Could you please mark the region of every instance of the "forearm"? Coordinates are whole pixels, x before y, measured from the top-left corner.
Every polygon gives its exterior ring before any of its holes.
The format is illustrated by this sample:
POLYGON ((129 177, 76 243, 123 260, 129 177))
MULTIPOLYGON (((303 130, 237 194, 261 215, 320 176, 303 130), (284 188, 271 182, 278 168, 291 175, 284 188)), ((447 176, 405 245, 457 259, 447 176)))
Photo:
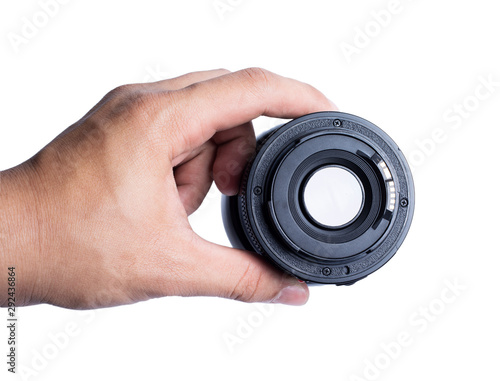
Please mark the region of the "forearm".
POLYGON ((8 268, 15 267, 15 301, 17 306, 32 304, 41 298, 40 280, 40 263, 39 214, 40 205, 35 184, 36 173, 30 161, 14 168, 0 172, 0 302, 2 307, 7 306, 8 296, 8 268))

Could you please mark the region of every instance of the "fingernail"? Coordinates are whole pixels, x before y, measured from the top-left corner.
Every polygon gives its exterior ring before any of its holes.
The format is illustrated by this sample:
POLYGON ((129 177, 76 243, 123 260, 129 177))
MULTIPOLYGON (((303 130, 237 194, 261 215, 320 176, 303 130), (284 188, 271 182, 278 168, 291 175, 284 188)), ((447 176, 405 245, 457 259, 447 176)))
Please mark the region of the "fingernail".
POLYGON ((271 302, 272 303, 291 305, 295 305, 296 306, 306 304, 309 295, 307 287, 308 286, 294 285, 292 286, 288 286, 282 289, 279 293, 271 302))

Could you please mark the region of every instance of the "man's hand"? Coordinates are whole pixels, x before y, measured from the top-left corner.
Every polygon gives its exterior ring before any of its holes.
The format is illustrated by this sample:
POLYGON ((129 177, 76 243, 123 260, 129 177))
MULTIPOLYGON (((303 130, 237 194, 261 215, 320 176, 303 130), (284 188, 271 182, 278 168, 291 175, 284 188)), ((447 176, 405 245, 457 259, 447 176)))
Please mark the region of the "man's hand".
POLYGON ((206 241, 192 231, 187 216, 198 208, 214 180, 221 192, 228 195, 236 194, 242 170, 256 145, 251 120, 261 115, 291 118, 318 111, 334 110, 335 106, 313 87, 260 69, 248 69, 233 73, 223 70, 193 73, 165 81, 119 87, 108 94, 87 114, 26 163, 0 174, 0 250, 2 305, 7 305, 7 267, 15 265, 17 274, 17 305, 47 303, 70 308, 96 308, 125 304, 168 295, 201 295, 218 296, 250 302, 274 302, 299 305, 308 301, 308 289, 306 285, 276 269, 254 254, 217 245, 206 241))

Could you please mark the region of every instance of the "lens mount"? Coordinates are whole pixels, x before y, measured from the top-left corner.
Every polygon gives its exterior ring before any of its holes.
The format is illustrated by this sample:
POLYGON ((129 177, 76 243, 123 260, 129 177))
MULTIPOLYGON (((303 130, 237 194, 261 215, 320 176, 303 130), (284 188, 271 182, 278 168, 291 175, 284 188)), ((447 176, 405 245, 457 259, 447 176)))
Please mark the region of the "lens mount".
POLYGON ((393 256, 403 241, 409 229, 414 209, 414 187, 409 167, 402 153, 390 137, 372 123, 353 115, 337 112, 320 112, 301 117, 268 132, 258 140, 258 148, 253 160, 249 163, 243 175, 239 195, 231 197, 223 197, 223 214, 226 231, 233 246, 259 253, 284 270, 305 281, 317 283, 351 284, 377 270, 393 256))

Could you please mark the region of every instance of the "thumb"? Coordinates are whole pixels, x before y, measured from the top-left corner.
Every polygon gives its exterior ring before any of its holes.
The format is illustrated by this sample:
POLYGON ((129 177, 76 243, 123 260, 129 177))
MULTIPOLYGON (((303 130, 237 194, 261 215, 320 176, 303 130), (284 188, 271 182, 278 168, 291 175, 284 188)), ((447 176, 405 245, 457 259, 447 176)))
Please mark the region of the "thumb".
POLYGON ((225 247, 200 239, 196 244, 197 277, 191 284, 191 292, 197 295, 216 296, 247 302, 266 302, 293 305, 302 305, 307 302, 309 295, 308 286, 302 281, 274 267, 257 255, 246 251, 225 247))

